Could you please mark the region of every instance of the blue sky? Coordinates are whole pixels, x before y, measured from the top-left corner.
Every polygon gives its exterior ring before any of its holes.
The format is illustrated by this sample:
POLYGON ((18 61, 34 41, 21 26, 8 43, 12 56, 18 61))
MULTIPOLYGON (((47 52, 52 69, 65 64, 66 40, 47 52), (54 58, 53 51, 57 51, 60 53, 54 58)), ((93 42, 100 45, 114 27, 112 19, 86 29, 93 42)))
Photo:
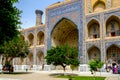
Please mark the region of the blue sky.
POLYGON ((45 8, 50 5, 59 1, 64 1, 62 0, 19 0, 19 1, 16 5, 19 10, 22 10, 21 19, 22 24, 21 27, 23 28, 27 28, 35 26, 36 19, 35 10, 38 9, 42 10, 44 13, 43 18, 43 22, 42 20, 43 24, 45 22, 44 18, 45 12, 45 8))

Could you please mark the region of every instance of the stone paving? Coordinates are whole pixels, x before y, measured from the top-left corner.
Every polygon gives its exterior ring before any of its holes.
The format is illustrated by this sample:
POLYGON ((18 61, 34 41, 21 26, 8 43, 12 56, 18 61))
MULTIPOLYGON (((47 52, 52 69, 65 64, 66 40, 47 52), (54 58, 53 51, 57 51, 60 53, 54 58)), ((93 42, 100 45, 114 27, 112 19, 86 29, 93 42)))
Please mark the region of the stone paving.
POLYGON ((5 78, 0 78, 0 80, 20 80, 22 79, 17 79, 5 78))
POLYGON ((26 74, 15 74, 17 75, 9 74, 0 74, 0 80, 68 80, 66 79, 56 78, 48 75, 50 74, 46 72, 32 72, 34 73, 26 74))
MULTIPOLYGON (((17 75, 9 74, 0 74, 0 80, 67 80, 69 79, 58 78, 52 77, 54 76, 49 76, 50 74, 59 73, 63 73, 63 71, 59 71, 55 70, 57 71, 35 71, 31 73, 27 74, 15 74, 17 75)), ((120 75, 119 74, 115 74, 103 72, 101 73, 97 72, 96 75, 97 76, 102 76, 107 77, 106 80, 120 80, 120 75)), ((73 72, 69 71, 65 72, 68 73, 72 73, 77 74, 81 76, 95 76, 90 74, 92 73, 88 72, 81 72, 75 71, 73 72)))

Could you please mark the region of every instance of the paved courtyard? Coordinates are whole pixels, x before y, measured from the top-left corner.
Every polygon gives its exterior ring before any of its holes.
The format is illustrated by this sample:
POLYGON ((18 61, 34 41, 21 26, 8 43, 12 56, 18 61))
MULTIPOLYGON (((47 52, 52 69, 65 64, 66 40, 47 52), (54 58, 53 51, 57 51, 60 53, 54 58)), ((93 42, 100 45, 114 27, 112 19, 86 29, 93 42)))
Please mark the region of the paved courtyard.
MULTIPOLYGON (((69 79, 65 79, 61 78, 63 79, 59 78, 56 78, 52 76, 48 76, 51 74, 58 73, 63 73, 63 71, 37 71, 27 74, 14 74, 16 75, 10 74, 0 74, 0 80, 67 80, 69 79)), ((96 73, 96 76, 101 76, 99 75, 107 77, 106 80, 120 80, 120 78, 119 74, 105 73, 102 72, 100 75, 100 73, 96 73)), ((72 72, 74 73, 82 76, 94 76, 90 74, 90 72, 72 72)), ((73 73, 71 72, 69 71, 68 73, 73 73)))
POLYGON ((14 74, 16 75, 10 74, 0 74, 0 80, 66 80, 68 79, 64 79, 56 78, 48 75, 51 73, 47 72, 32 72, 34 73, 24 74, 14 74))

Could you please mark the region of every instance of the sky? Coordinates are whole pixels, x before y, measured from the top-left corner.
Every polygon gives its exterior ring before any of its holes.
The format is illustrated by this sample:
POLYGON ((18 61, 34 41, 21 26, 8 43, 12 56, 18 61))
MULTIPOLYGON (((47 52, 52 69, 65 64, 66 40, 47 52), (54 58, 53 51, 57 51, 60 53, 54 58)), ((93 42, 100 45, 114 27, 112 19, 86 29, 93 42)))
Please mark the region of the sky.
POLYGON ((65 1, 63 0, 19 0, 19 2, 14 5, 18 8, 18 9, 22 11, 21 15, 21 19, 22 25, 21 23, 21 28, 23 28, 23 29, 35 26, 36 21, 36 17, 35 10, 38 9, 43 11, 44 12, 42 20, 44 21, 42 21, 44 24, 45 20, 45 17, 44 19, 45 16, 44 17, 45 14, 45 9, 46 7, 59 1, 65 1))

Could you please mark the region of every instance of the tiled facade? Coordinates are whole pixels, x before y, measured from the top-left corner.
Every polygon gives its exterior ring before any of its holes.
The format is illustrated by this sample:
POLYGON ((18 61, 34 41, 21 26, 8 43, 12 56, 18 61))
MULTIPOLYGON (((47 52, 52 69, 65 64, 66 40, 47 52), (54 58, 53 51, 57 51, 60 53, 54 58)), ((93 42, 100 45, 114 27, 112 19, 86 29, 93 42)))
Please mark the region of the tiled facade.
POLYGON ((92 59, 99 59, 105 62, 106 63, 110 63, 115 62, 120 64, 120 15, 120 1, 118 0, 66 0, 62 2, 58 2, 47 7, 46 10, 45 15, 46 13, 45 20, 45 24, 41 24, 41 21, 42 12, 38 10, 38 13, 36 12, 36 17, 36 21, 40 22, 39 24, 36 23, 36 26, 26 29, 22 30, 22 32, 24 40, 27 40, 30 44, 30 49, 31 53, 28 56, 28 60, 27 60, 30 65, 41 65, 46 64, 44 58, 47 54, 47 50, 52 46, 60 45, 68 43, 71 46, 77 47, 79 51, 79 59, 81 64, 86 64, 92 59), (41 15, 37 15, 37 14, 40 14, 41 15))

